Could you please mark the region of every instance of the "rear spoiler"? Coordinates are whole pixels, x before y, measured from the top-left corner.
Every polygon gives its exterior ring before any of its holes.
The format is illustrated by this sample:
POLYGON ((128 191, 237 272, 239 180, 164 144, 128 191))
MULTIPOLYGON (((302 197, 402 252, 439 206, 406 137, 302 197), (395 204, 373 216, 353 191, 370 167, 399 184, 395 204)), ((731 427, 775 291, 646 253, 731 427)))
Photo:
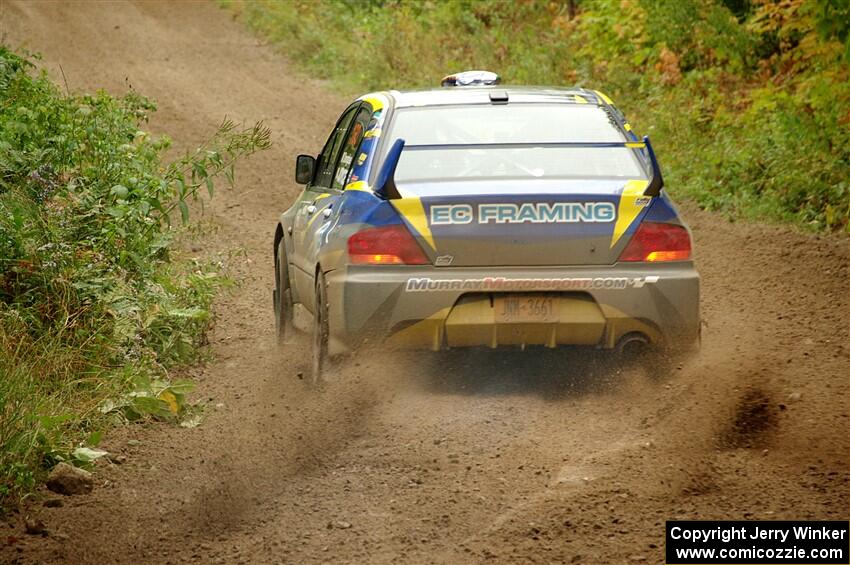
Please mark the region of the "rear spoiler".
POLYGON ((643 144, 649 159, 652 176, 647 188, 644 193, 645 196, 658 196, 664 185, 663 178, 656 156, 650 142, 649 137, 645 135, 643 138, 643 144))
POLYGON ((377 177, 374 190, 375 194, 384 199, 397 199, 402 198, 395 183, 394 176, 403 149, 405 145, 405 139, 398 138, 394 143, 388 152, 386 157, 377 177))
MULTIPOLYGON (((414 145, 406 147, 408 151, 435 149, 487 148, 494 147, 502 147, 506 148, 517 147, 624 147, 634 149, 644 149, 650 165, 651 178, 643 195, 652 197, 658 196, 663 186, 663 177, 653 149, 648 136, 644 136, 642 142, 574 142, 530 143, 453 144, 414 145)), ((398 138, 388 152, 375 183, 375 194, 385 199, 397 199, 401 197, 395 182, 394 176, 402 152, 405 148, 405 139, 398 138)))

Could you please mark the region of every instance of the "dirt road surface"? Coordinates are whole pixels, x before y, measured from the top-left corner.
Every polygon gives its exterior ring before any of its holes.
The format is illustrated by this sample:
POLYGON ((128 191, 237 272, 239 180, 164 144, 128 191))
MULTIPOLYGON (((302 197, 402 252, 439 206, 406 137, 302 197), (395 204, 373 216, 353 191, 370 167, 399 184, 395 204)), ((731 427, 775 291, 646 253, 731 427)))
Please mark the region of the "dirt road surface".
POLYGON ((104 447, 129 458, 127 464, 100 467, 93 495, 67 498, 62 508, 30 507, 27 512, 44 520, 52 535, 43 538, 22 535, 21 516, 13 517, 0 541, 0 562, 43 563, 366 563, 566 562, 593 563, 662 563, 665 519, 847 519, 850 506, 850 365, 848 341, 848 239, 802 235, 786 228, 730 223, 719 216, 683 206, 695 232, 697 262, 703 277, 703 352, 659 380, 638 369, 621 371, 599 360, 567 354, 494 355, 473 353, 389 359, 365 355, 344 365, 337 380, 323 393, 307 390, 297 375, 307 371, 307 341, 278 349, 273 339, 271 238, 276 217, 296 196, 291 164, 297 152, 316 152, 346 100, 290 68, 284 57, 260 43, 213 3, 68 3, 1 1, 0 30, 8 44, 41 52, 52 76, 75 92, 102 88, 121 94, 130 86, 158 100, 159 109, 149 128, 188 145, 201 141, 225 115, 250 122, 262 119, 273 129, 274 148, 240 165, 236 192, 220 192, 207 213, 218 229, 202 240, 203 254, 223 253, 241 285, 219 301, 211 345, 215 361, 191 371, 209 408, 203 426, 190 430, 164 426, 121 428, 110 435, 104 447))

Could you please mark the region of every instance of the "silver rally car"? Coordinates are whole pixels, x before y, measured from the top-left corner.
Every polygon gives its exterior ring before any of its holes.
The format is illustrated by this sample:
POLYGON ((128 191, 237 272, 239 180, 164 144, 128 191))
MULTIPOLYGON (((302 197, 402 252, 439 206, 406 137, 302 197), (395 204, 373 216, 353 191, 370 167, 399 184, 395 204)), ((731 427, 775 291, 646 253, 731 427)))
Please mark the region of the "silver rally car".
POLYGON ((618 350, 647 345, 678 352, 699 345, 699 277, 692 262, 690 233, 663 188, 663 179, 648 138, 639 139, 608 97, 596 90, 500 86, 497 75, 480 71, 447 76, 439 90, 370 93, 356 100, 343 112, 319 156, 298 155, 295 179, 306 186, 292 207, 280 215, 274 238, 276 276, 274 303, 279 338, 297 329, 313 335, 313 372, 318 377, 331 357, 365 344, 438 350, 461 347, 587 346, 618 350))

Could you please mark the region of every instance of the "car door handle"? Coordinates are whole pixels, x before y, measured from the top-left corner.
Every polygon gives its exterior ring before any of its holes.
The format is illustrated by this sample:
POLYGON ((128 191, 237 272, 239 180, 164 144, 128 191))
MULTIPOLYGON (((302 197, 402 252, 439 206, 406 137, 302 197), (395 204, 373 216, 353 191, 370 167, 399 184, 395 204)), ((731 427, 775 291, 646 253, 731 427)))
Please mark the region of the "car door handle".
POLYGON ((309 214, 311 215, 315 213, 317 209, 317 208, 315 205, 311 204, 312 205, 308 205, 306 209, 307 214, 309 214))

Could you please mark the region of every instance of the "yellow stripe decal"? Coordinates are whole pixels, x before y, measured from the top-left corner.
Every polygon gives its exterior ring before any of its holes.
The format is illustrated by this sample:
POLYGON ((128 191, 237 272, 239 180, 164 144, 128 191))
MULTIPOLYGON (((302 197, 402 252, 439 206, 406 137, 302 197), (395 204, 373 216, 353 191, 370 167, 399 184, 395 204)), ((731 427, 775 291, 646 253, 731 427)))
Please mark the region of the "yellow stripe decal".
POLYGON ((414 196, 393 200, 391 200, 392 205, 405 220, 427 243, 432 249, 436 249, 432 233, 431 233, 424 207, 420 199, 414 196))
POLYGON ((351 190, 367 192, 372 192, 366 181, 355 181, 351 182, 345 186, 345 190, 351 190))
POLYGON ((374 112, 384 108, 387 104, 387 98, 383 95, 379 93, 372 93, 360 97, 360 100, 364 101, 368 103, 372 106, 374 112))
POLYGON ((627 148, 640 149, 645 147, 645 144, 642 142, 627 142, 626 145, 627 148))
POLYGON ((648 185, 648 180, 631 180, 626 183, 621 194, 618 209, 617 217, 610 246, 612 249, 631 225, 646 206, 648 202, 649 197, 645 197, 644 193, 648 185))
POLYGON ((624 125, 623 126, 626 131, 631 131, 632 129, 631 125, 628 123, 624 123, 624 125))
POLYGON ((594 90, 594 91, 602 100, 608 104, 613 106, 614 104, 611 98, 610 98, 606 95, 598 90, 594 90))
POLYGON ((573 95, 575 102, 581 104, 586 104, 588 103, 587 99, 581 96, 577 95, 573 95))

